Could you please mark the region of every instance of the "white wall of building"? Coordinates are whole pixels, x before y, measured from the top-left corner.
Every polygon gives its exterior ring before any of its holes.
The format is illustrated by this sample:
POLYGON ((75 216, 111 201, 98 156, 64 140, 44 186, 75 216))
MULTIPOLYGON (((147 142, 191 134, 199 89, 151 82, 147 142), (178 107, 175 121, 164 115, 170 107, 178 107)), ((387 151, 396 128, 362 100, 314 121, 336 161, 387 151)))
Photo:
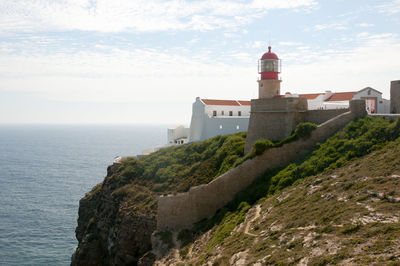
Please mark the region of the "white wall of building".
POLYGON ((189 136, 190 132, 190 128, 187 128, 182 125, 172 128, 168 128, 168 135, 167 133, 168 143, 169 145, 180 144, 182 144, 187 143, 189 136), (178 142, 179 140, 179 144, 178 142))
POLYGON ((247 131, 249 122, 249 117, 208 117, 205 119, 203 135, 199 141, 205 140, 206 139, 211 138, 217 135, 223 135, 230 134, 247 131))
POLYGON ((349 108, 349 101, 327 101, 322 103, 322 109, 326 110, 333 109, 345 109, 349 108))
POLYGON ((250 106, 243 105, 239 106, 217 105, 205 105, 198 96, 192 106, 192 115, 190 127, 189 142, 200 141, 219 135, 229 134, 246 131, 247 132, 250 114, 250 106), (213 116, 213 111, 217 111, 217 116, 213 116), (232 116, 229 116, 229 111, 233 111, 232 116), (241 111, 241 116, 237 116, 239 111, 241 111), (224 115, 222 115, 222 111, 224 111, 224 115))
POLYGON ((201 101, 199 97, 197 97, 195 102, 192 105, 192 114, 190 128, 189 142, 202 140, 202 137, 204 128, 205 120, 208 116, 205 112, 205 104, 201 101))
POLYGON ((213 111, 216 111, 218 117, 223 116, 229 116, 231 110, 233 116, 239 116, 238 114, 239 110, 241 112, 241 116, 250 116, 250 106, 248 105, 235 106, 219 105, 205 105, 205 112, 209 117, 213 116, 213 111))

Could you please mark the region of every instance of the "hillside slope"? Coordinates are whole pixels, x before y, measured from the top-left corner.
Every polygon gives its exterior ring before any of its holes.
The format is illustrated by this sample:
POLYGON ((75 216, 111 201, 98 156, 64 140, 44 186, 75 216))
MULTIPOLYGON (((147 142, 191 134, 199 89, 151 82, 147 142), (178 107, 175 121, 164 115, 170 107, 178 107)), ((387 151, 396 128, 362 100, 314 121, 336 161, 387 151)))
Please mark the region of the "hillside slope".
POLYGON ((362 157, 351 160, 335 169, 328 169, 319 174, 301 180, 277 193, 260 200, 250 208, 242 206, 237 207, 244 211, 243 219, 227 233, 222 233, 238 215, 227 215, 221 222, 197 237, 194 242, 186 240, 191 233, 182 231, 174 242, 181 246, 179 250, 173 249, 169 255, 157 261, 157 265, 165 264, 192 265, 198 264, 221 265, 261 265, 278 264, 319 265, 336 264, 349 265, 353 264, 362 265, 372 264, 381 265, 400 265, 400 138, 394 141, 380 143, 379 149, 362 157))

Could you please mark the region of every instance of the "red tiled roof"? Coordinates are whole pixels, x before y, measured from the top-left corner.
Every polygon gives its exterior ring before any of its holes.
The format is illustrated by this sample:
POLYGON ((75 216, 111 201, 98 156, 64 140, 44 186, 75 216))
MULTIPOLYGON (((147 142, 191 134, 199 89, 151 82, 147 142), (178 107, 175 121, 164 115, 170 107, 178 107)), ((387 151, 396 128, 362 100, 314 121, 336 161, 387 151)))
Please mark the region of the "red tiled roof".
POLYGON ((323 93, 315 93, 313 94, 299 94, 300 99, 301 98, 305 98, 310 100, 313 99, 314 99, 321 95, 323 95, 323 93))
POLYGON ((353 99, 355 92, 340 92, 338 93, 333 93, 332 96, 326 101, 348 101, 353 99))
POLYGON ((249 101, 244 101, 230 100, 226 100, 208 99, 201 99, 202 102, 207 105, 218 105, 233 106, 250 105, 251 105, 251 102, 249 101))
POLYGON ((240 105, 249 106, 251 105, 251 101, 247 101, 239 100, 238 103, 239 101, 240 105))

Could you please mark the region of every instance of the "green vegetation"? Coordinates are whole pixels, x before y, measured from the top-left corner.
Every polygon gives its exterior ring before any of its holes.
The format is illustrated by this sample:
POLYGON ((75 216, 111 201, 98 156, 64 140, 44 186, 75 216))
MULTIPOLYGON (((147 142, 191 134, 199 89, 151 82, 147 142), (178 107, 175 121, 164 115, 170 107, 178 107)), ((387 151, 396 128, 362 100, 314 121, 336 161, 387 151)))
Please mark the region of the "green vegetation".
POLYGON ((276 175, 271 178, 271 184, 268 193, 270 194, 280 190, 292 184, 297 180, 320 173, 326 169, 335 169, 354 158, 363 156, 386 145, 390 141, 396 139, 400 134, 400 120, 394 123, 380 118, 375 118, 367 117, 349 123, 345 128, 330 138, 324 144, 319 144, 311 155, 307 158, 291 164, 276 175))
POLYGON ((138 183, 145 185, 150 188, 155 192, 169 193, 186 191, 193 186, 210 182, 211 180, 230 169, 238 158, 242 157, 245 143, 246 133, 232 134, 234 135, 217 136, 202 142, 193 143, 185 145, 166 148, 162 149, 139 160, 131 158, 123 162, 118 170, 119 175, 133 179, 138 183))
POLYGON ((296 126, 295 130, 293 135, 299 138, 306 139, 310 137, 313 130, 317 129, 317 125, 313 123, 305 122, 307 123, 301 123, 296 126))
POLYGON ((226 237, 230 235, 231 232, 236 226, 244 221, 246 213, 250 208, 251 206, 246 202, 241 202, 237 208, 236 212, 231 212, 227 211, 225 212, 221 222, 221 226, 218 227, 213 237, 209 243, 209 252, 214 247, 222 242, 226 237))

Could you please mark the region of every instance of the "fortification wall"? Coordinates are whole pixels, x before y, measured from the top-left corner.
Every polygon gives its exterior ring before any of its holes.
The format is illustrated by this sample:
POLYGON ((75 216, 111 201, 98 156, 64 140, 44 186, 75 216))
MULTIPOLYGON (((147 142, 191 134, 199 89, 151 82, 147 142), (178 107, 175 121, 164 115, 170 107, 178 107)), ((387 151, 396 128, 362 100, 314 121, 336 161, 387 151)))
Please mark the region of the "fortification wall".
POLYGON ((397 81, 391 81, 390 98, 390 113, 400 113, 400 80, 395 80, 397 81))
POLYGON ((304 116, 307 109, 307 100, 303 98, 273 98, 271 99, 253 99, 251 102, 251 112, 245 148, 245 153, 248 153, 251 149, 254 142, 261 138, 272 140, 280 140, 289 136, 297 124, 304 121, 304 116))
POLYGON ((333 109, 329 110, 308 110, 305 115, 304 121, 302 122, 309 122, 317 124, 321 124, 326 121, 341 114, 349 111, 349 109, 333 109))
POLYGON ((273 148, 268 150, 261 155, 245 162, 241 165, 229 171, 206 185, 202 185, 191 188, 189 192, 173 195, 158 197, 157 229, 174 229, 191 227, 193 223, 212 216, 217 210, 221 208, 234 198, 236 194, 247 187, 257 178, 270 168, 281 167, 285 166, 300 156, 312 150, 315 144, 324 140, 347 124, 356 117, 365 115, 365 101, 360 100, 356 100, 351 112, 344 113, 321 124, 312 133, 311 137, 306 140, 300 140, 286 144, 281 147, 273 148))

